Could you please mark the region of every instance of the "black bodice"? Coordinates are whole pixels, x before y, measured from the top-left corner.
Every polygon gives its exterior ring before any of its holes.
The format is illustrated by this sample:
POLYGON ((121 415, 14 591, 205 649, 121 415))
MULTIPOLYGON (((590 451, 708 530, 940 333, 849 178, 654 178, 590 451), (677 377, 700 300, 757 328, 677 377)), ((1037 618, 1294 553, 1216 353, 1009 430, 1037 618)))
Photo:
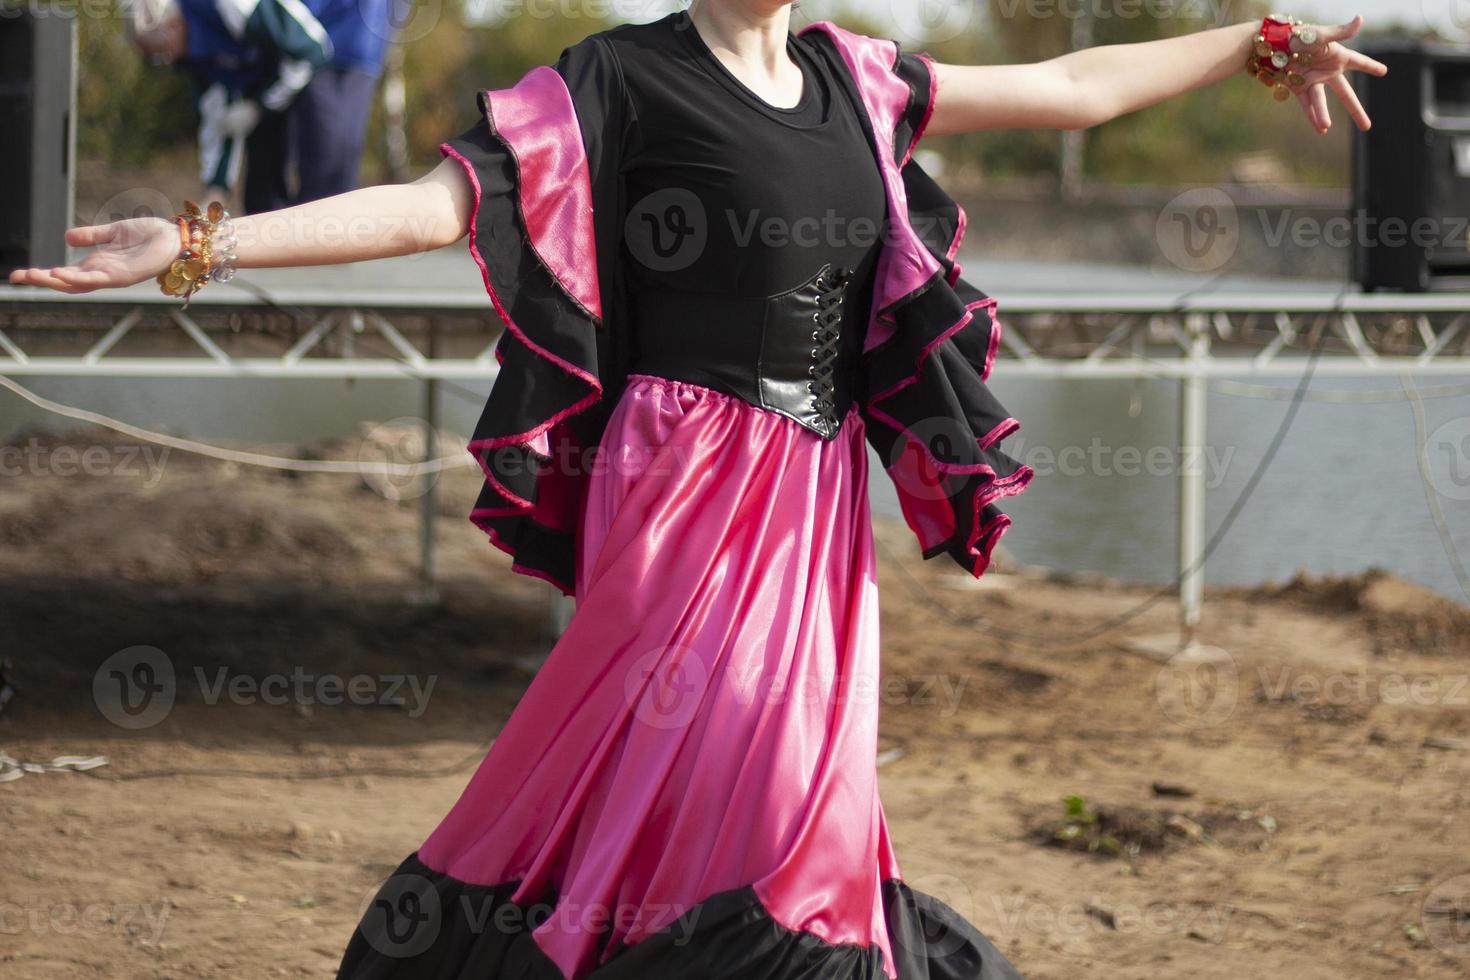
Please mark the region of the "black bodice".
POLYGON ((623 241, 628 311, 634 349, 630 370, 703 383, 794 419, 826 438, 834 437, 853 400, 858 362, 872 297, 872 280, 886 222, 886 195, 859 109, 835 77, 828 57, 812 40, 790 35, 787 48, 805 78, 801 100, 791 108, 773 107, 743 85, 712 53, 684 12, 651 24, 622 30, 615 48, 633 112, 622 165, 628 209, 623 241))
POLYGON ((647 295, 635 319, 640 348, 634 371, 681 379, 736 395, 761 408, 787 416, 827 439, 834 438, 854 401, 862 332, 842 321, 850 272, 828 266, 794 289, 773 297, 732 297, 710 294, 647 295))

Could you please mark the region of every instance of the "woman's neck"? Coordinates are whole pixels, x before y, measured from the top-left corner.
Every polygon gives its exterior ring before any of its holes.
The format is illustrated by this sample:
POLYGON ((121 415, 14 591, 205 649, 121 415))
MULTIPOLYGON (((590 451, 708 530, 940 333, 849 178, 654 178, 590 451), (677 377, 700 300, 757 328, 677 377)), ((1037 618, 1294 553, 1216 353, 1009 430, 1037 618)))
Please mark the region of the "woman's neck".
POLYGON ((726 54, 744 70, 736 73, 753 76, 756 82, 768 82, 775 87, 789 85, 794 78, 800 88, 800 70, 787 54, 791 7, 789 0, 693 0, 688 13, 711 51, 726 54))

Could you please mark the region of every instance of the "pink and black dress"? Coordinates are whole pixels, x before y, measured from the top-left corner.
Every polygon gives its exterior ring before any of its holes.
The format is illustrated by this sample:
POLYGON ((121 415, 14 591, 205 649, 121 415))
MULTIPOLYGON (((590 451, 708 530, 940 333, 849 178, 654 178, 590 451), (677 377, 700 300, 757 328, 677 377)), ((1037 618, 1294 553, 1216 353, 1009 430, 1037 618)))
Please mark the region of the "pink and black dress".
POLYGON ((707 49, 685 13, 592 35, 508 90, 480 93, 483 120, 441 149, 462 164, 477 190, 470 245, 506 330, 496 348, 501 370, 470 445, 486 478, 472 518, 524 573, 545 578, 576 599, 574 616, 454 808, 377 894, 347 948, 338 978, 592 980, 960 980, 1018 978, 1015 968, 958 912, 903 882, 877 791, 879 620, 869 508, 867 445, 877 449, 925 558, 947 555, 978 577, 1009 522, 995 502, 1024 489, 1032 473, 997 447, 1018 426, 985 386, 999 339, 993 301, 959 277, 964 213, 910 158, 934 104, 931 64, 889 43, 815 23, 788 41, 806 83, 797 107, 775 108, 744 87, 707 49))

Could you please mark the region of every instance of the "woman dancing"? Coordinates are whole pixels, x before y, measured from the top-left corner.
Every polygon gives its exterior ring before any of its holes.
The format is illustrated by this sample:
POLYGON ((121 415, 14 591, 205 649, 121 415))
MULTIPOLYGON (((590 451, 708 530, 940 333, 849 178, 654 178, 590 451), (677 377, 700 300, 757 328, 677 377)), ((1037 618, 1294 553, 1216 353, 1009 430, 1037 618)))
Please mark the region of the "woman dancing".
POLYGON ((994 302, 959 275, 963 213, 911 158, 923 136, 1006 127, 1084 128, 1244 71, 1300 104, 1317 132, 1327 131, 1329 89, 1362 129, 1370 124, 1343 73, 1386 69, 1343 45, 1362 24, 1310 27, 1280 16, 1153 42, 1097 47, 1031 65, 946 66, 824 22, 791 33, 789 0, 696 0, 689 11, 592 35, 508 90, 479 93, 480 120, 441 147, 442 164, 410 185, 373 187, 232 222, 218 209, 69 230, 68 243, 97 248, 75 266, 17 271, 10 279, 76 293, 158 278, 165 291, 185 297, 238 268, 344 263, 439 248, 465 236, 505 329, 495 349, 502 368, 470 445, 486 479, 471 518, 527 572, 576 597, 576 612, 457 804, 378 892, 347 946, 338 977, 690 980, 994 980, 1020 976, 1000 952, 955 910, 903 882, 877 791, 879 632, 865 444, 875 446, 925 558, 946 555, 978 577, 1009 522, 996 502, 1025 488, 1032 472, 998 448, 1018 426, 986 388, 999 337, 994 302))

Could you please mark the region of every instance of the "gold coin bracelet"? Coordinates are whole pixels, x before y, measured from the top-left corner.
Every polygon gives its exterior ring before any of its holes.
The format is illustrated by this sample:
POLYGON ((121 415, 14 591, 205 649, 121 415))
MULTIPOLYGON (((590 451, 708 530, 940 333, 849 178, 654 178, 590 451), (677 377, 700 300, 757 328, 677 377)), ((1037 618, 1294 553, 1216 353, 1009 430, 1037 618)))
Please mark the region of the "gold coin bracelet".
POLYGON ((1291 42, 1294 38, 1302 45, 1310 46, 1318 44, 1319 36, 1315 29, 1305 25, 1297 18, 1279 14, 1271 14, 1264 18, 1261 27, 1253 38, 1252 51, 1247 61, 1246 72, 1271 88, 1276 101, 1285 101, 1293 91, 1305 83, 1304 73, 1311 65, 1314 52, 1309 50, 1295 51, 1291 50, 1291 42))
POLYGON ((227 282, 234 276, 237 265, 236 253, 237 237, 229 213, 219 201, 211 202, 204 212, 193 201, 185 201, 185 210, 173 217, 180 231, 180 254, 156 279, 165 295, 182 297, 186 308, 191 297, 210 281, 227 282))

